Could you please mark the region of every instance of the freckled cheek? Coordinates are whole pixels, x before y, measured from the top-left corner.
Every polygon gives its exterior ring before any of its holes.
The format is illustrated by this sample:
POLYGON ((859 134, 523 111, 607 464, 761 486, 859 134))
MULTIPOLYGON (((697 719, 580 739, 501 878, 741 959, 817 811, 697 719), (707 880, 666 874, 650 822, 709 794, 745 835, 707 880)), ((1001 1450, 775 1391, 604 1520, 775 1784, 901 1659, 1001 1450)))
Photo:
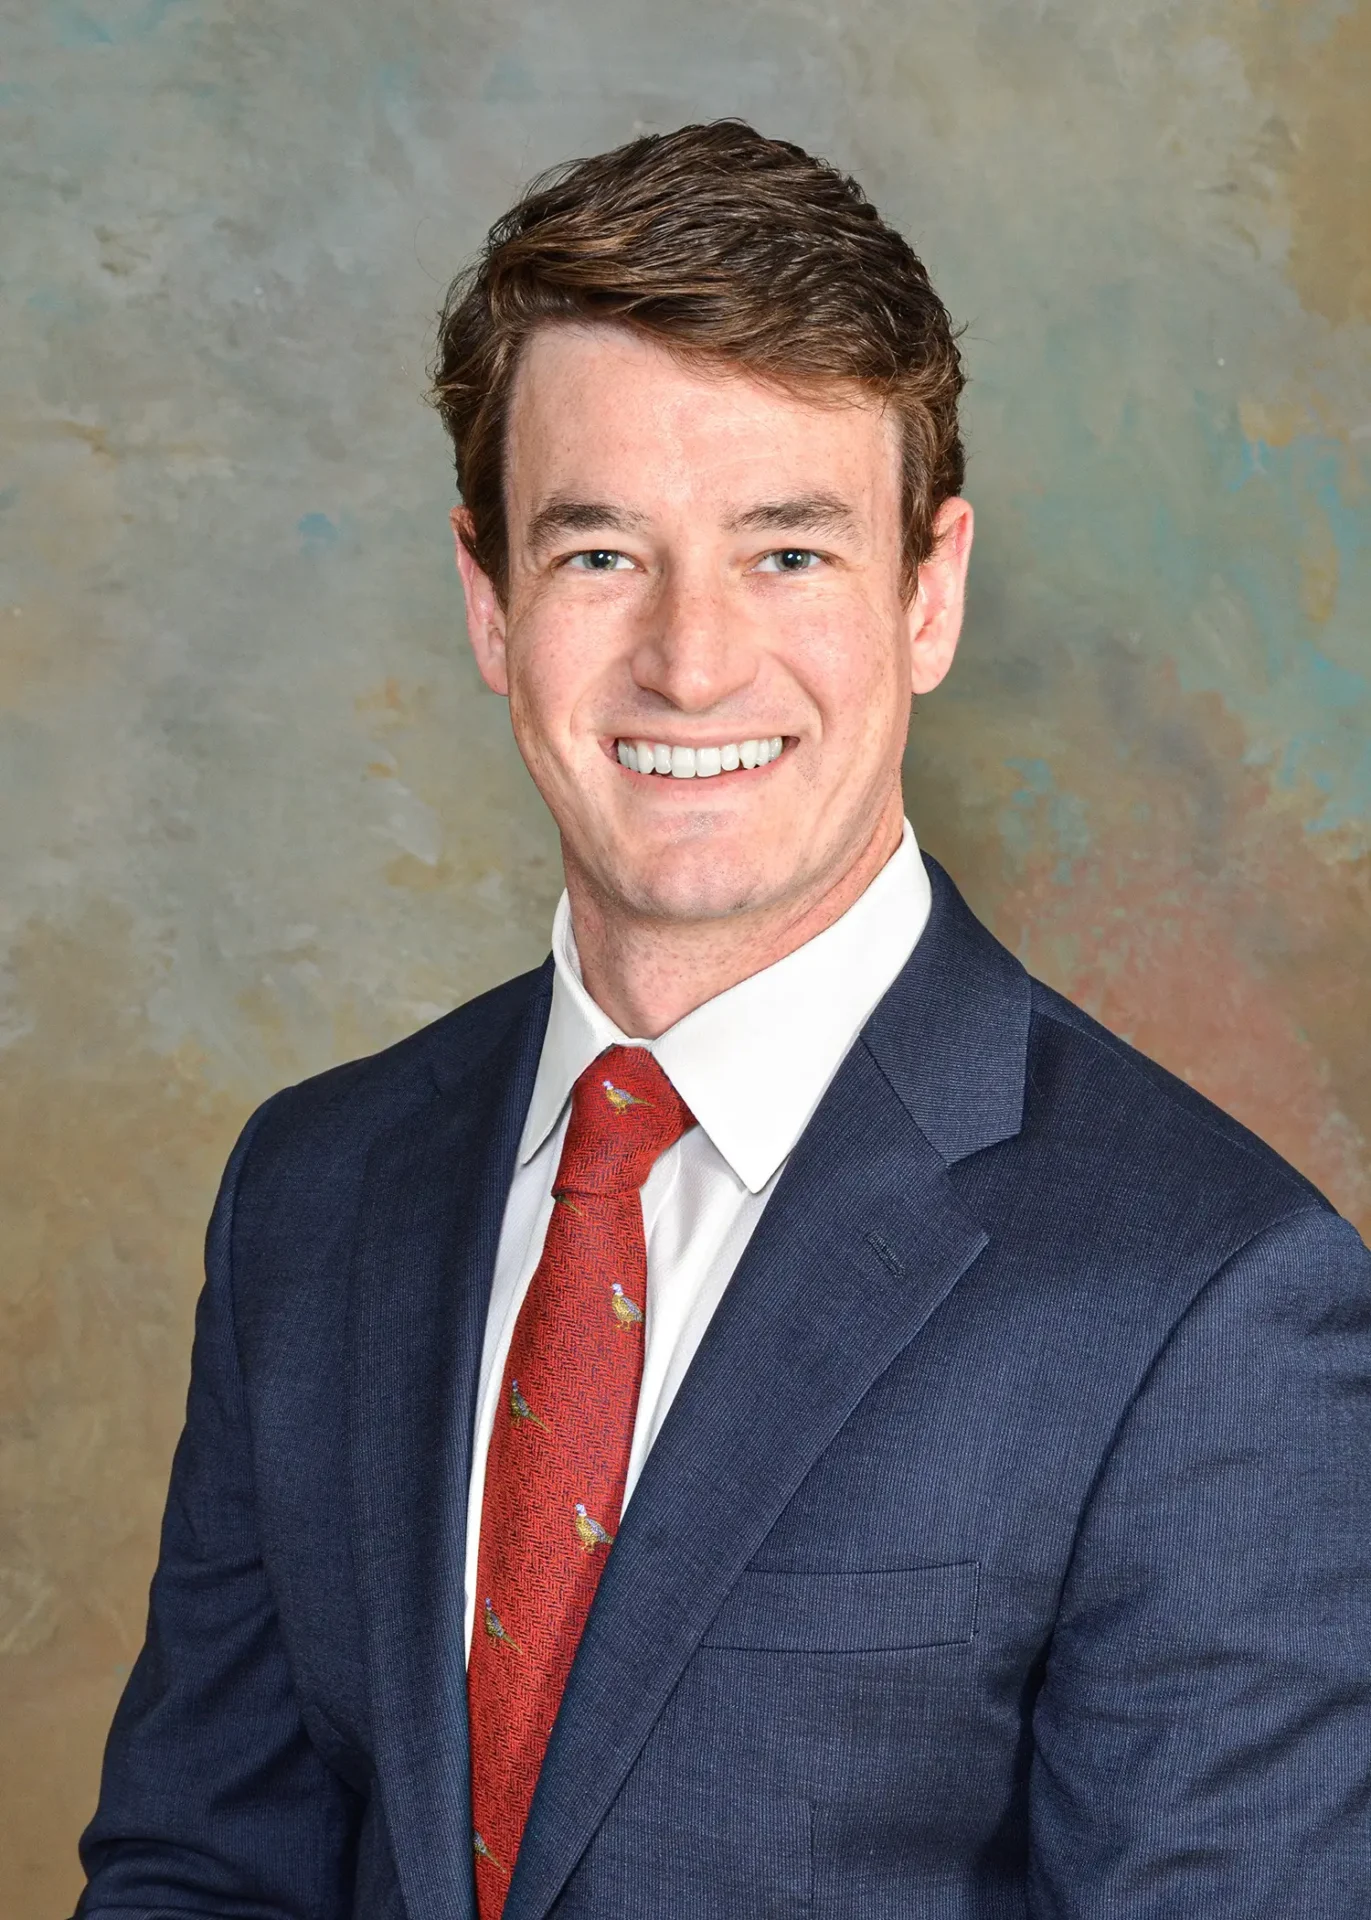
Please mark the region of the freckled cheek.
POLYGON ((862 610, 847 619, 841 613, 810 624, 789 635, 789 644, 781 651, 795 680, 802 686, 819 711, 825 735, 870 737, 885 732, 899 703, 900 683, 898 657, 888 632, 862 610))
POLYGON ((516 734, 543 754, 557 759, 585 746, 583 736, 594 731, 599 704, 597 694, 604 682, 607 668, 603 645, 580 628, 548 625, 535 632, 521 633, 510 651, 510 704, 516 734))

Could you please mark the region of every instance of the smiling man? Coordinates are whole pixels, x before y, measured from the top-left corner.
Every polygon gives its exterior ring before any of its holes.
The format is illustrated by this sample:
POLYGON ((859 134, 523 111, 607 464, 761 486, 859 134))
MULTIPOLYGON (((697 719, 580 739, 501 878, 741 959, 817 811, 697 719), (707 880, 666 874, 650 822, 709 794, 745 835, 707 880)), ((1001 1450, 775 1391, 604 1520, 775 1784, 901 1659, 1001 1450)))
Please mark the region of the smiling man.
MULTIPOLYGON (((472 642, 486 683, 509 698, 516 739, 561 832, 572 926, 588 992, 626 1033, 656 1038, 694 1009, 799 947, 839 919, 883 869, 902 839, 901 766, 912 694, 932 689, 948 670, 957 640, 973 519, 968 503, 954 495, 928 499, 912 594, 899 413, 840 377, 810 391, 743 368, 684 358, 667 343, 622 326, 569 321, 531 332, 508 397, 504 551, 491 559, 471 508, 453 511, 472 642)), ((946 320, 939 314, 944 352, 955 366, 946 320)), ((950 418, 948 465, 960 464, 950 418)))
POLYGON ((443 313, 434 390, 455 446, 462 505, 452 514, 472 647, 561 834, 566 880, 548 962, 389 1051, 277 1095, 251 1120, 224 1176, 145 1647, 118 1713, 86 1859, 86 1916, 233 1916, 235 1920, 758 1920, 792 1914, 933 1920, 1362 1916, 1371 1908, 1371 1265, 1354 1231, 1262 1143, 1027 975, 973 918, 904 819, 899 778, 912 697, 943 679, 957 644, 973 522, 962 488, 955 336, 920 262, 850 181, 793 147, 725 122, 646 139, 546 178, 500 224, 443 313))

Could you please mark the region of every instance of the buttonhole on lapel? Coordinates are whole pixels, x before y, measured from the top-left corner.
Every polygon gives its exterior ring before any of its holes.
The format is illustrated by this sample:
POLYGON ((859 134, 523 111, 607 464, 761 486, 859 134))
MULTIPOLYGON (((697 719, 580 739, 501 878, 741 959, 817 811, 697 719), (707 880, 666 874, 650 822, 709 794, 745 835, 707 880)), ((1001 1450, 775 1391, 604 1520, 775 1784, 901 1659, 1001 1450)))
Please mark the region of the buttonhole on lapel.
POLYGON ((905 1267, 903 1262, 885 1243, 875 1232, 868 1232, 866 1238, 888 1270, 898 1279, 904 1279, 905 1267))

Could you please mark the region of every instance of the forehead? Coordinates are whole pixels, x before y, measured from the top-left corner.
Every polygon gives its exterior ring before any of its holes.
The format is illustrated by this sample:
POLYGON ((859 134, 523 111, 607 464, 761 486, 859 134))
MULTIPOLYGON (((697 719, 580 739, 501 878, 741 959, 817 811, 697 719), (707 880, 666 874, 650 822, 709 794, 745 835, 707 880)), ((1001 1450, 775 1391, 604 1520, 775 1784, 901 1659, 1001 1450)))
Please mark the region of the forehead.
POLYGON ((835 382, 821 392, 796 394, 733 365, 685 359, 623 326, 556 323, 539 328, 524 348, 511 399, 506 452, 506 485, 511 508, 533 509, 546 494, 570 488, 612 498, 637 490, 697 500, 710 494, 734 504, 744 496, 798 486, 840 488, 856 507, 874 512, 899 483, 899 431, 892 412, 852 383, 835 382))

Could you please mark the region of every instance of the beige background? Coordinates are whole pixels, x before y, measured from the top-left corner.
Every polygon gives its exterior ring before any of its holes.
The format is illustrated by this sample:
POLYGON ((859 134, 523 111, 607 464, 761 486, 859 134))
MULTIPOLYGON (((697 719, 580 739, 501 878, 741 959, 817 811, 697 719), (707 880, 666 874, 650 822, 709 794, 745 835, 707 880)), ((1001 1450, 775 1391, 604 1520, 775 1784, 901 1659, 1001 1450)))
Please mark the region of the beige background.
POLYGON ((916 720, 909 774, 914 821, 1000 934, 1041 972, 1250 1121, 1366 1227, 1371 1220, 1371 1013, 1365 981, 1371 865, 1371 474, 1371 11, 1338 0, 857 0, 823 9, 802 0, 560 0, 8 0, 0 125, 6 146, 0 624, 0 1298, 0 1920, 67 1912, 106 1723, 138 1644, 167 1466, 181 1414, 201 1232, 223 1158, 248 1109, 272 1087, 397 1036, 541 954, 558 885, 554 843, 493 701, 466 662, 444 522, 452 481, 440 428, 419 402, 433 316, 446 278, 537 165, 688 118, 737 111, 849 164, 916 241, 969 333, 971 484, 982 523, 964 662, 916 720))

